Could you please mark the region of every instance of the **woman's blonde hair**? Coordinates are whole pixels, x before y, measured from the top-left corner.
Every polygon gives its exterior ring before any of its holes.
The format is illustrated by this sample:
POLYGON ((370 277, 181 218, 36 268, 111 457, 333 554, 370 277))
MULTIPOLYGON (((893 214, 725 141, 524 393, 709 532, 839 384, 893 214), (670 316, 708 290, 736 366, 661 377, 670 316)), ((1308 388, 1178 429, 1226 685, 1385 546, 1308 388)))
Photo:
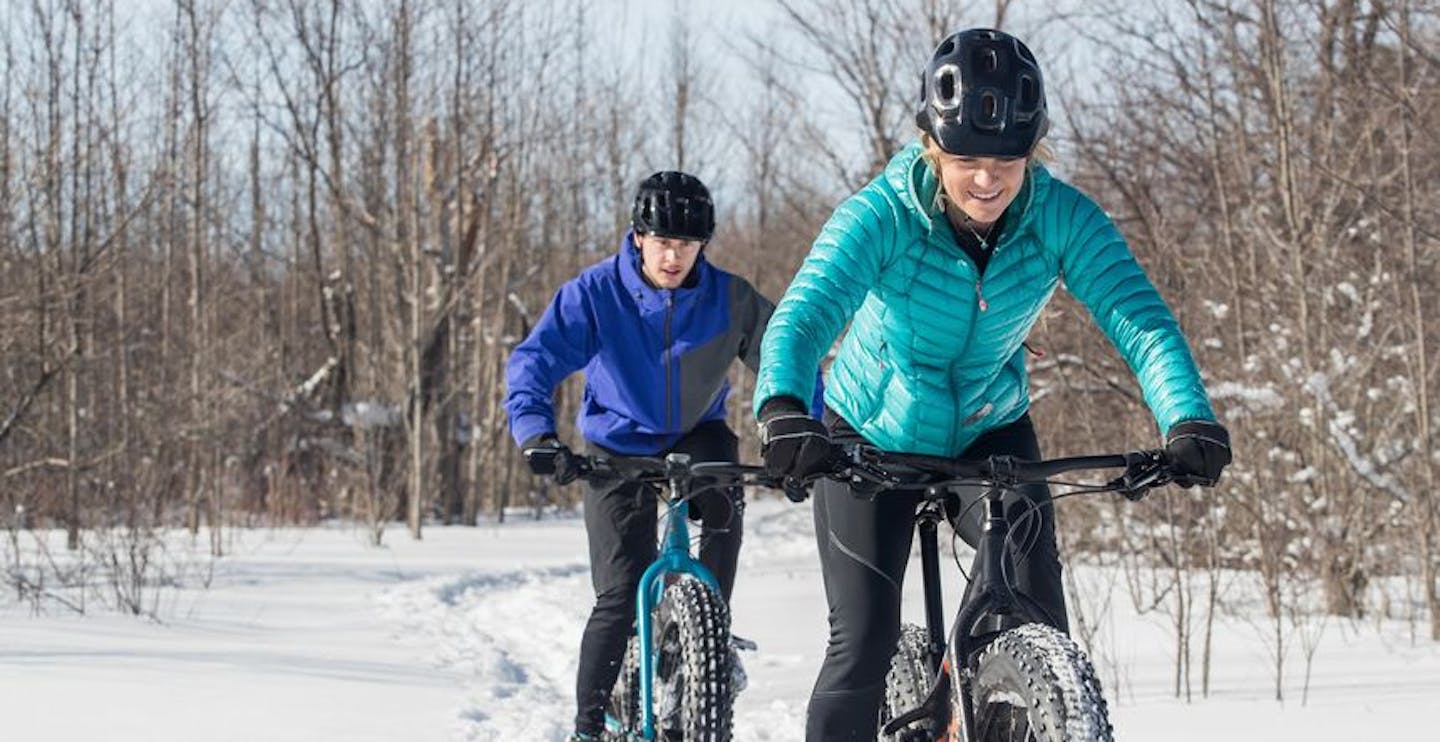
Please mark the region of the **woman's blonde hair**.
MULTIPOLYGON (((936 179, 938 184, 935 196, 932 205, 933 210, 938 213, 945 213, 948 198, 945 193, 938 156, 941 150, 938 144, 930 134, 922 131, 920 135, 920 141, 922 145, 922 157, 936 179)), ((1030 170, 1036 163, 1047 164, 1054 161, 1054 154, 1045 141, 1038 141, 1027 158, 1026 168, 1028 176, 1030 170)))

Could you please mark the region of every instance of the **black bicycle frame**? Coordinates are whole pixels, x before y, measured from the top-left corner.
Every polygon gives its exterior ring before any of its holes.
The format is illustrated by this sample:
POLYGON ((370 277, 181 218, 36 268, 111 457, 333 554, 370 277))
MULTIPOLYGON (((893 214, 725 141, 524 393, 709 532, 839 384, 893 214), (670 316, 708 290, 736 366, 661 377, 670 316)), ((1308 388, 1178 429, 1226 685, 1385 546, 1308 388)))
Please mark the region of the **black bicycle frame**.
POLYGON ((986 518, 970 573, 970 580, 951 626, 950 635, 946 637, 937 526, 946 517, 944 500, 951 495, 947 488, 927 487, 925 501, 915 515, 920 555, 928 657, 936 683, 922 707, 893 720, 892 725, 897 729, 917 719, 929 716, 943 728, 949 721, 944 702, 951 678, 946 666, 962 668, 962 713, 966 729, 973 728, 974 718, 965 669, 972 653, 979 650, 997 633, 1029 622, 1048 622, 1047 612, 1026 595, 1015 591, 1004 577, 1014 571, 1013 558, 1005 544, 1010 525, 1003 506, 1004 487, 990 486, 985 490, 986 518))
POLYGON ((915 516, 920 550, 928 656, 935 681, 922 705, 888 722, 884 733, 892 734, 914 721, 930 717, 941 729, 950 725, 950 710, 946 702, 952 673, 961 679, 961 712, 965 730, 974 730, 974 709, 971 697, 969 659, 1000 632, 1028 623, 1052 623, 1047 611, 1027 595, 1012 588, 1005 575, 1014 574, 1015 564, 1007 544, 1011 525, 1004 506, 1003 495, 1025 484, 1044 481, 1055 474, 1076 470, 1125 467, 1125 474, 1095 491, 1118 491, 1135 500, 1150 488, 1168 483, 1167 458, 1163 451, 1138 451, 1119 455, 1076 457, 1033 462, 1000 456, 977 462, 851 449, 848 463, 836 473, 853 484, 872 483, 889 490, 924 490, 924 499, 915 516), (972 564, 970 581, 958 607, 948 638, 943 618, 943 598, 939 564, 938 523, 947 519, 945 504, 956 486, 983 483, 986 517, 972 564), (893 476, 884 466, 893 464, 947 478, 929 483, 907 483, 893 476))

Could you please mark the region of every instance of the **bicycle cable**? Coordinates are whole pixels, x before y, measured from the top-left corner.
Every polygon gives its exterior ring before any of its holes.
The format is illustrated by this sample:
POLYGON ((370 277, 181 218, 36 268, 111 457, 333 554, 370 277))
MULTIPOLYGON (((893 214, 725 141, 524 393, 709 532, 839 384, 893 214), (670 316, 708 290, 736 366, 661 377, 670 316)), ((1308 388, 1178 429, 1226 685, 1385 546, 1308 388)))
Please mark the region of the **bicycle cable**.
MULTIPOLYGON (((1012 522, 1006 537, 1008 546, 1016 543, 1012 537, 1026 519, 1038 513, 1041 508, 1049 507, 1053 510, 1055 501, 1085 494, 1093 494, 1115 492, 1114 488, 1106 484, 1093 485, 1063 480, 1046 479, 1027 483, 1027 485, 1043 485, 1047 487, 1064 486, 1072 489, 1056 494, 1051 494, 1044 502, 1037 502, 1028 498, 1024 498, 1028 505, 1027 509, 1012 522)), ((1018 550, 1021 556, 1017 561, 1017 566, 1027 558, 1038 542, 1039 531, 1033 531, 1034 539, 1028 539, 1025 548, 1018 550)))
MULTIPOLYGON (((1039 527, 1026 531, 1027 537, 1023 544, 1015 539, 1015 533, 1021 529, 1028 518, 1038 515, 1046 506, 1053 510, 1055 501, 1084 494, 1092 494, 1117 491, 1107 484, 1094 485, 1065 480, 1046 479, 1024 483, 1028 485, 1043 485, 1047 487, 1061 486, 1071 488, 1064 492, 1050 495, 1043 503, 1022 496, 1017 499, 1024 504, 1025 511, 1011 521, 1005 537, 1005 547, 1012 555, 1013 568, 1017 571, 1028 559, 1038 545, 1041 532, 1039 527)), ((969 583, 972 579, 963 565, 956 546, 956 540, 961 538, 958 528, 952 528, 952 559, 963 578, 969 583)), ((964 523, 971 511, 988 498, 982 493, 963 507, 952 522, 952 526, 957 523, 964 523)), ((1007 572, 1002 561, 1002 578, 1008 584, 1014 584, 1015 575, 1007 572)), ((1007 490, 1007 494, 1019 492, 1020 486, 1007 490)))
MULTIPOLYGON (((708 492, 738 487, 742 492, 738 497, 743 498, 743 489, 745 485, 740 477, 731 482, 722 481, 722 477, 702 477, 709 483, 698 487, 692 487, 687 495, 674 503, 666 496, 665 503, 666 510, 664 514, 667 518, 679 502, 689 503, 700 495, 708 492)), ((724 498, 729 513, 723 523, 719 527, 708 529, 713 533, 723 533, 729 531, 737 516, 743 509, 734 496, 724 498)), ((658 499, 668 494, 668 487, 662 489, 652 483, 642 483, 642 485, 650 488, 654 497, 658 499)), ((691 537, 691 542, 696 542, 703 538, 705 530, 702 525, 701 532, 691 537)))

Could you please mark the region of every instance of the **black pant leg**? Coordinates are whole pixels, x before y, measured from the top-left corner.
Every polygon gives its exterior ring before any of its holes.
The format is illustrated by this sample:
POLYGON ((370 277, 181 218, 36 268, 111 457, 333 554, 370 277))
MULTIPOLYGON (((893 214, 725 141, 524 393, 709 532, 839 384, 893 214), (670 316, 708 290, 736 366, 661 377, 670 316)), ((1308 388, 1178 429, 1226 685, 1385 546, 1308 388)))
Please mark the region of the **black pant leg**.
POLYGON ((577 730, 598 734, 603 730, 607 698, 618 676, 626 645, 633 630, 637 586, 644 571, 656 558, 656 509, 654 496, 637 485, 590 487, 585 497, 584 514, 588 538, 595 603, 582 637, 577 682, 577 730))
POLYGON ((914 515, 919 495, 881 492, 872 500, 857 498, 845 484, 823 479, 815 487, 812 495, 816 534, 829 613, 830 634, 825 657, 807 708, 806 739, 810 742, 872 741, 877 738, 879 709, 883 702, 885 677, 899 637, 901 592, 914 531, 914 515))

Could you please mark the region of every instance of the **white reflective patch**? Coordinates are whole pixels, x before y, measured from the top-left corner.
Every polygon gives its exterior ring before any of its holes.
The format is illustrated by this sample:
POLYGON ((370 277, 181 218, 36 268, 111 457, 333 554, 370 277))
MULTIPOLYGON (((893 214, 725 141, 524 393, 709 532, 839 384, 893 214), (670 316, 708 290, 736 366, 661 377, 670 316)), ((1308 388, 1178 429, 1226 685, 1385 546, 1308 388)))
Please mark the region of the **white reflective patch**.
POLYGON ((1016 708, 1027 708, 1029 705, 1026 697, 1020 694, 1001 690, 997 690, 991 692, 986 698, 987 702, 1003 703, 1016 708))

